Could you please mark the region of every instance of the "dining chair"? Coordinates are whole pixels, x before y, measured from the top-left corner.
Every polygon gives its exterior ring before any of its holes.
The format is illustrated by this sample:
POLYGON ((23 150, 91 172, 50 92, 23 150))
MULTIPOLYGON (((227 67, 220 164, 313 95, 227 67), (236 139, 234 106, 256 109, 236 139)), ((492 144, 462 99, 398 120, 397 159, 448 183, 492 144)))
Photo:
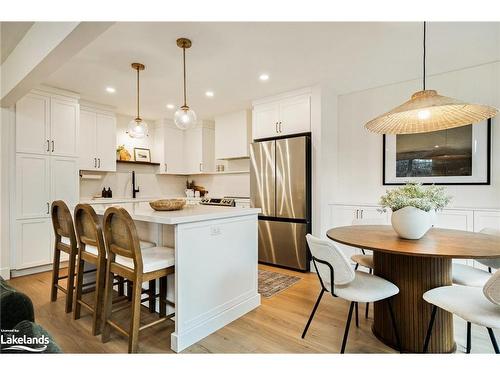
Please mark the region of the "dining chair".
MULTIPOLYGON (((355 254, 351 256, 351 260, 355 263, 355 269, 356 271, 360 265, 368 269, 368 271, 371 275, 373 273, 374 265, 373 255, 366 253, 365 249, 360 248, 361 254, 355 254)), ((353 219, 352 225, 387 225, 386 219, 382 218, 364 218, 362 219, 353 219)), ((369 303, 366 303, 365 312, 365 318, 368 318, 369 312, 369 303)), ((358 326, 358 316, 357 305, 356 308, 356 326, 358 326)))
POLYGON ((365 303, 386 300, 398 348, 401 348, 400 343, 399 336, 390 298, 399 293, 398 287, 390 282, 380 277, 365 272, 361 272, 353 269, 348 259, 342 251, 331 241, 319 239, 307 233, 306 237, 312 257, 313 264, 315 268, 321 287, 320 293, 305 327, 301 337, 304 339, 325 291, 330 293, 334 297, 338 297, 350 301, 350 305, 340 353, 344 353, 346 345, 354 307, 359 303, 365 303))
POLYGON ((457 285, 440 287, 432 289, 423 294, 423 299, 433 305, 429 324, 424 345, 423 352, 427 353, 431 338, 432 331, 438 307, 462 318, 467 322, 467 341, 466 352, 470 354, 471 348, 471 327, 472 323, 487 328, 488 333, 493 347, 496 354, 500 354, 499 348, 494 334, 493 329, 500 329, 500 270, 497 270, 485 284, 483 288, 457 285))
POLYGON ((158 246, 142 250, 140 244, 135 224, 130 215, 124 208, 112 206, 105 211, 103 223, 105 241, 108 254, 106 269, 102 338, 103 343, 109 341, 111 327, 128 337, 128 353, 134 353, 138 352, 138 344, 139 332, 146 328, 148 328, 172 318, 175 314, 166 315, 167 305, 175 306, 174 302, 167 300, 167 276, 175 272, 175 250, 171 248, 158 246), (119 324, 111 319, 112 313, 119 311, 113 309, 113 281, 115 274, 133 282, 133 288, 130 325, 128 331, 119 324), (153 298, 159 297, 159 319, 147 324, 140 326, 141 303, 149 300, 151 303, 151 296, 141 300, 143 290, 141 285, 145 282, 150 282, 158 278, 160 282, 159 294, 155 294, 153 298))
MULTIPOLYGON (((483 287, 484 285, 489 279, 491 275, 492 269, 500 269, 500 258, 494 258, 490 259, 473 259, 487 267, 488 267, 488 272, 468 265, 454 263, 452 267, 452 276, 453 284, 476 287, 483 287)), ((499 237, 499 247, 500 245, 500 230, 489 228, 484 228, 479 233, 491 235, 499 237)))

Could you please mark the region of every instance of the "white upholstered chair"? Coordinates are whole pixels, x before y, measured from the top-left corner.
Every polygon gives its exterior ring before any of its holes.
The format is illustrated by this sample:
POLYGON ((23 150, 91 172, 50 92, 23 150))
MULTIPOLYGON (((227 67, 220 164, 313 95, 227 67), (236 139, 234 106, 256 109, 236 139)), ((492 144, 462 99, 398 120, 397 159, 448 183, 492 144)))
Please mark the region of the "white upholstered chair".
MULTIPOLYGON (((495 258, 491 259, 476 259, 474 260, 488 267, 488 272, 483 270, 466 265, 460 264, 453 264, 452 274, 453 284, 476 287, 483 287, 490 277, 491 275, 492 269, 500 269, 500 258, 495 258)), ((479 232, 482 233, 499 237, 499 246, 500 248, 500 230, 489 228, 485 228, 479 232)))
POLYGON ((498 345, 494 334, 493 329, 500 329, 500 270, 497 270, 485 284, 483 288, 456 285, 440 287, 427 291, 423 296, 424 300, 433 305, 430 321, 426 337, 423 352, 427 352, 428 347, 437 310, 438 307, 456 315, 467 321, 467 346, 466 351, 470 354, 471 346, 471 323, 487 328, 495 353, 500 354, 498 345))
POLYGON ((306 237, 311 253, 313 263, 321 285, 321 291, 302 334, 302 338, 305 338, 306 334, 325 291, 330 293, 334 297, 339 297, 351 302, 350 306, 340 353, 344 353, 347 341, 353 310, 359 302, 364 303, 386 300, 398 346, 400 347, 399 336, 390 300, 390 298, 399 293, 398 287, 390 282, 380 277, 363 272, 353 270, 348 259, 344 254, 332 241, 319 239, 309 234, 306 237))
MULTIPOLYGON (((373 272, 374 264, 373 255, 366 253, 365 249, 360 248, 362 254, 355 254, 351 256, 351 260, 355 263, 355 269, 356 271, 360 265, 368 269, 368 271, 371 275, 373 272)), ((352 221, 352 225, 386 225, 387 223, 384 218, 364 218, 362 219, 355 219, 352 221)), ((365 318, 368 318, 369 310, 369 303, 366 303, 365 312, 365 318)), ((358 310, 356 305, 356 324, 358 327, 358 310)))

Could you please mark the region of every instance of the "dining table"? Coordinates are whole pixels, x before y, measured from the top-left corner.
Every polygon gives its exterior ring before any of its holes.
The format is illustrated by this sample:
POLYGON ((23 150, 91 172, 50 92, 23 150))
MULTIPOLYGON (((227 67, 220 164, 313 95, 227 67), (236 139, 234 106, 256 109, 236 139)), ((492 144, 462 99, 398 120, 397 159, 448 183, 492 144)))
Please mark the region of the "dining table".
MULTIPOLYGON (((419 353, 423 351, 424 342, 431 315, 431 305, 423 300, 422 295, 428 290, 439 287, 452 285, 452 259, 500 258, 500 240, 498 236, 459 230, 432 228, 421 238, 417 240, 402 239, 390 225, 354 225, 333 228, 327 231, 327 237, 336 242, 357 248, 373 251, 374 274, 395 284, 399 289, 399 293, 393 297, 393 309, 400 338, 401 352, 419 353)), ((438 308, 428 353, 450 353, 456 351, 456 344, 454 339, 453 318, 451 313, 438 308)), ((386 304, 377 301, 374 305, 374 317, 372 331, 377 338, 390 347, 397 349, 397 343, 386 304)))

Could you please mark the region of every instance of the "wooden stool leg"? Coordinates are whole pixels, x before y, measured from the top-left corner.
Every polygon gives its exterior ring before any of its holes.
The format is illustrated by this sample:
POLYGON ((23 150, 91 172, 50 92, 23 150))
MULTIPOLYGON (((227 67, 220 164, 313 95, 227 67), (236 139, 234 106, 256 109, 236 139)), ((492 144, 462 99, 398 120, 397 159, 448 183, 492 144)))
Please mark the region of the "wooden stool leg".
POLYGON ((138 344, 140 321, 140 312, 141 302, 142 288, 142 284, 141 280, 135 280, 133 289, 132 306, 132 310, 130 326, 128 352, 131 353, 137 353, 138 349, 138 344))
POLYGON ((76 252, 71 253, 69 259, 68 271, 67 286, 67 290, 66 303, 65 312, 68 313, 72 311, 73 300, 74 288, 75 270, 76 256, 76 252))
POLYGON ((124 296, 124 284, 125 282, 123 277, 119 276, 117 277, 118 281, 118 296, 124 296))
POLYGON ((133 284, 131 280, 128 280, 126 281, 127 285, 127 293, 128 301, 132 301, 132 295, 133 291, 132 288, 133 284))
POLYGON ((52 274, 51 289, 51 293, 50 300, 53 302, 57 300, 57 295, 58 289, 56 286, 58 283, 60 264, 60 252, 61 251, 56 248, 54 249, 53 266, 52 274))
MULTIPOLYGON (((103 258, 103 260, 99 262, 96 275, 96 289, 94 301, 93 324, 92 330, 92 334, 95 336, 101 334, 102 323, 102 319, 104 304, 105 283, 106 271, 106 262, 103 258)), ((111 279, 111 284, 113 284, 113 279, 111 279)))
MULTIPOLYGON (((101 342, 105 343, 109 341, 110 335, 110 330, 111 328, 108 321, 111 317, 112 306, 113 292, 113 286, 114 274, 108 271, 106 273, 105 287, 104 298, 104 305, 102 323, 102 331, 101 342)), ((107 267, 109 267, 109 263, 107 267)))
POLYGON ((73 319, 78 320, 81 315, 81 305, 79 302, 82 298, 82 288, 84 272, 84 260, 79 257, 77 271, 75 290, 74 304, 73 309, 73 319))
POLYGON ((159 313, 160 317, 165 317, 166 315, 167 301, 166 303, 167 297, 167 276, 163 276, 162 278, 161 276, 159 283, 160 283, 159 298, 159 313))
POLYGON ((156 279, 149 281, 148 300, 149 311, 150 313, 154 313, 156 309, 155 310, 156 304, 156 297, 155 299, 156 291, 156 279))

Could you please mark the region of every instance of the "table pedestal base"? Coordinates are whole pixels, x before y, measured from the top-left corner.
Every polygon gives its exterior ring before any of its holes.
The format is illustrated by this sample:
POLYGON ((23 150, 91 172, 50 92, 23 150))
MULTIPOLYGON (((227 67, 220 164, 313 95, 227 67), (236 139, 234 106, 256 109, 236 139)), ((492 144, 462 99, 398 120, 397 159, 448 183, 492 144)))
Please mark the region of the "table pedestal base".
MULTIPOLYGON (((403 352, 417 353, 422 352, 431 314, 431 305, 423 300, 422 295, 428 290, 441 286, 451 285, 451 258, 442 258, 407 256, 374 251, 374 273, 398 286, 400 290, 399 294, 393 297, 392 302, 396 322, 398 329, 403 352)), ((438 308, 428 352, 433 353, 449 353, 455 351, 456 347, 453 332, 453 315, 438 308)), ((374 334, 383 342, 389 346, 396 348, 397 346, 386 301, 375 302, 374 311, 374 323, 372 329, 374 334)))

